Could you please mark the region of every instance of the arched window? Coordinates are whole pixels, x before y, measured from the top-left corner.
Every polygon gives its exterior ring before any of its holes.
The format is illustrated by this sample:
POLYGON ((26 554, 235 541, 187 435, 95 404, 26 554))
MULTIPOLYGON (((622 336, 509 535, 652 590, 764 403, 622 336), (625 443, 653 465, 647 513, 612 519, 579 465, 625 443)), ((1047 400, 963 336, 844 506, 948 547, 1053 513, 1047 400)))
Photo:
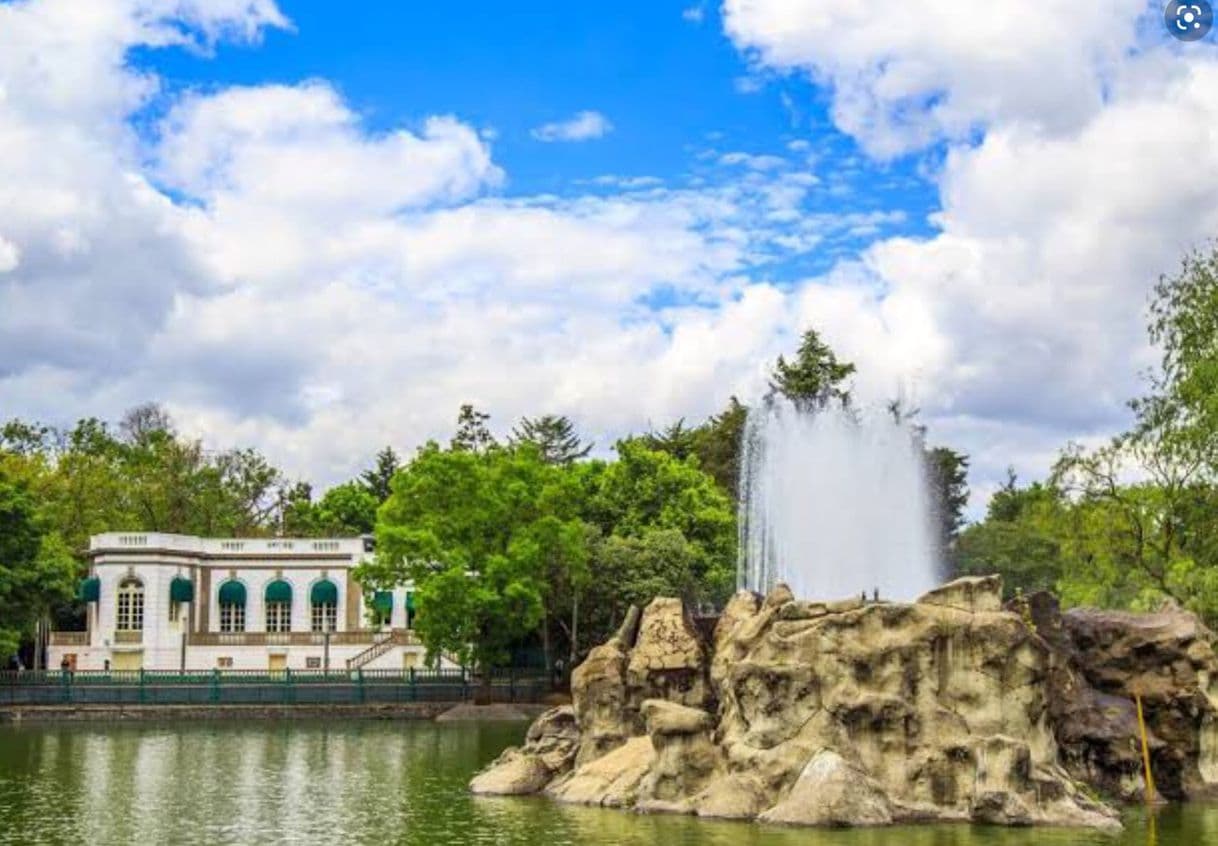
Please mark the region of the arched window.
POLYGON ((310 596, 311 602, 311 628, 313 632, 335 631, 337 622, 337 609, 338 593, 336 585, 327 579, 323 579, 313 585, 310 596))
POLYGON ((144 619, 144 585, 137 579, 129 578, 120 582, 117 594, 117 604, 116 629, 122 631, 142 631, 144 619))
POLYGON ((282 579, 275 579, 268 584, 265 591, 266 631, 270 633, 285 633, 291 631, 291 608, 292 592, 290 584, 282 579))
POLYGON ((220 633, 237 633, 245 631, 246 607, 246 592, 245 587, 240 581, 230 580, 220 586, 218 597, 220 616, 220 633))

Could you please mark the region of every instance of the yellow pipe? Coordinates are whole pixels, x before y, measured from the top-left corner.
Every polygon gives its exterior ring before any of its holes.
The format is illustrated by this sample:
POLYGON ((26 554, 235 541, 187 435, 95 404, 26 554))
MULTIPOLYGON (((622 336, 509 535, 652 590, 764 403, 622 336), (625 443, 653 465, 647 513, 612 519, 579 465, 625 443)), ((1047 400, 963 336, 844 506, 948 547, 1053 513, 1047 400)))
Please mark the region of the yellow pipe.
POLYGON ((1146 802, 1151 803, 1157 801, 1157 793, 1153 778, 1149 753, 1148 740, 1140 694, 1135 693, 1135 698, 1141 741, 1141 745, 1144 768, 1146 788, 1145 794, 1146 802))

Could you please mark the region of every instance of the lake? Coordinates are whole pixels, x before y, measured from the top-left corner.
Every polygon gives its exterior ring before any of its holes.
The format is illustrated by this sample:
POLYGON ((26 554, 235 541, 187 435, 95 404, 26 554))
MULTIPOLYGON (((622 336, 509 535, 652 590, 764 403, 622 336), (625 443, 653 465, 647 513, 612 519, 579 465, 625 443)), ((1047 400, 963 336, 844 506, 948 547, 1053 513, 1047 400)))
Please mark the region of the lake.
POLYGON ((533 846, 600 844, 752 846, 1070 846, 1077 844, 1188 846, 1218 842, 1218 807, 1165 807, 1152 821, 1140 810, 1129 812, 1125 834, 1114 836, 1084 832, 944 826, 874 830, 827 830, 789 829, 555 805, 541 799, 484 799, 470 796, 465 789, 468 776, 524 735, 524 724, 437 724, 426 722, 365 722, 319 723, 287 721, 253 723, 0 726, 0 844, 455 844, 527 844, 533 846))

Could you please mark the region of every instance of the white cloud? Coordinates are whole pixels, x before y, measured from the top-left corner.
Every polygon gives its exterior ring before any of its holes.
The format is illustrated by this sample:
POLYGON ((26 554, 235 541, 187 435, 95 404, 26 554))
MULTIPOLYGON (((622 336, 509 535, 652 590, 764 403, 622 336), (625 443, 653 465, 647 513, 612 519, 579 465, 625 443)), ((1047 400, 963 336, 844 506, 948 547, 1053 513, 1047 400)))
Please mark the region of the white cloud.
POLYGON ((834 120, 878 155, 887 156, 922 147, 943 135, 964 138, 977 126, 1004 117, 1051 131, 1072 131, 1104 107, 1106 77, 1123 62, 1137 35, 1139 15, 1147 7, 1144 0, 995 0, 974 11, 953 0, 878 0, 866 3, 824 3, 817 0, 725 0, 724 17, 726 33, 759 64, 783 70, 799 69, 834 87, 834 120))
POLYGON ((824 325, 829 338, 878 388, 908 379, 936 436, 973 453, 973 479, 982 489, 999 479, 1010 462, 1025 476, 1043 474, 1057 449, 1069 438, 1095 439, 1127 423, 1126 400, 1141 390, 1138 374, 1154 362, 1143 331, 1147 297, 1158 274, 1176 269, 1182 253, 1218 232, 1218 64, 1210 51, 1164 49, 1140 28, 1144 2, 990 3, 982 16, 959 15, 958 4, 933 1, 862 6, 731 0, 725 6, 728 33, 762 65, 800 71, 833 87, 835 121, 879 158, 941 144, 948 154, 934 177, 942 205, 932 237, 878 239, 856 264, 802 289, 804 314, 824 325), (1064 19, 1087 19, 1095 26, 1061 28, 1064 19))
POLYGON ((685 8, 682 12, 682 18, 686 21, 692 23, 699 24, 705 19, 705 11, 699 4, 685 8))
POLYGON ((19 265, 20 253, 16 245, 0 236, 0 273, 7 273, 13 270, 19 265))
POLYGON ((567 120, 548 123, 534 129, 531 134, 535 139, 545 142, 575 142, 600 138, 612 131, 613 125, 604 115, 596 111, 586 110, 577 113, 567 120))
POLYGON ((164 99, 155 139, 138 138, 128 124, 159 92, 159 80, 126 62, 132 47, 257 37, 262 28, 288 24, 270 3, 99 2, 0 4, 0 224, 0 408, 56 421, 82 414, 112 415, 145 398, 167 400, 185 426, 219 444, 256 443, 291 471, 326 483, 344 478, 387 441, 404 448, 449 431, 457 404, 476 401, 505 425, 520 413, 571 413, 604 447, 624 431, 715 411, 732 392, 746 397, 764 385, 764 365, 813 324, 859 369, 859 391, 880 400, 904 388, 923 409, 933 438, 971 452, 978 487, 999 479, 1010 461, 1026 474, 1040 472, 1065 439, 1114 430, 1148 355, 1140 324, 1149 284, 1218 226, 1218 64, 1203 51, 1128 50, 1137 30, 1135 3, 1091 17, 1096 27, 1063 35, 1055 12, 1003 2, 992 10, 1006 30, 985 23, 966 32, 944 17, 943 3, 893 4, 883 28, 836 6, 729 1, 727 29, 765 73, 796 70, 833 85, 836 121, 877 157, 934 146, 941 207, 930 237, 886 238, 901 212, 863 207, 809 214, 809 199, 845 193, 853 164, 794 140, 783 155, 711 151, 698 163, 707 180, 681 188, 650 178, 598 177, 586 196, 504 198, 489 138, 455 117, 374 133, 326 81, 203 90, 164 99), (860 257, 802 282, 761 283, 771 262, 851 237, 877 239, 860 257), (936 27, 904 9, 919 5, 936 27))

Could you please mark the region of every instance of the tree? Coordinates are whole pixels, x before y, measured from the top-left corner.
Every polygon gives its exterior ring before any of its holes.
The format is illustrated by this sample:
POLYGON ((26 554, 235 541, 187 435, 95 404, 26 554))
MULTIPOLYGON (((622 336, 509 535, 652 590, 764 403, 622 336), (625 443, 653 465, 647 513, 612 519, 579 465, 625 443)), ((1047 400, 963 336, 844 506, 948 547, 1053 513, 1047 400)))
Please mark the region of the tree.
POLYGON ((352 481, 327 490, 315 507, 315 527, 319 534, 331 536, 359 535, 372 533, 375 525, 378 501, 368 489, 358 482, 352 481))
POLYGON ((361 473, 360 480, 366 489, 376 500, 378 504, 384 502, 389 496, 391 492, 391 482, 394 475, 400 467, 400 459, 391 446, 387 446, 377 453, 373 467, 361 473))
POLYGON ((31 634, 37 621, 46 618, 55 606, 68 601, 72 596, 76 575, 76 565, 61 537, 46 530, 45 521, 38 513, 35 500, 26 483, 13 479, 0 469, 0 667, 16 652, 21 640, 31 634))
POLYGON ((518 427, 514 428, 509 440, 509 444, 516 445, 528 443, 537 446, 543 461, 550 464, 568 464, 587 457, 593 445, 584 443, 578 435, 572 421, 565 416, 558 416, 547 414, 537 418, 523 417, 518 427))
POLYGON ((804 333, 794 362, 788 363, 781 354, 776 363, 769 382, 771 394, 780 394, 798 405, 809 405, 813 407, 823 407, 834 401, 845 407, 850 403, 850 390, 842 384, 856 371, 853 364, 839 361, 829 346, 823 342, 815 330, 809 328, 804 333))
POLYGON ((460 408, 457 423, 457 429, 450 443, 451 449, 482 453, 497 445, 496 440, 487 425, 491 415, 477 410, 470 404, 463 404, 460 408))
POLYGON ((706 474, 699 469, 696 459, 679 460, 667 453, 648 449, 640 440, 623 440, 617 445, 618 460, 600 467, 586 506, 586 519, 599 527, 604 536, 641 537, 652 529, 670 529, 679 532, 695 551, 694 580, 686 598, 696 602, 722 602, 731 594, 735 584, 736 560, 736 512, 726 493, 706 474))
POLYGON ((711 417, 701 426, 695 430, 694 447, 701 469, 713 477, 722 489, 727 492, 733 503, 737 502, 740 471, 740 459, 748 409, 732 395, 725 410, 711 417))
POLYGON ((1012 472, 1005 487, 994 494, 989 503, 985 520, 967 527, 959 536, 954 561, 958 573, 965 575, 987 575, 997 573, 1003 576, 1005 593, 1011 597, 1018 591, 1057 590, 1065 571, 1065 556, 1071 552, 1069 504, 1059 488, 1038 483, 1020 489, 1012 472))
POLYGON ((486 681, 489 669, 506 659, 510 645, 536 628, 543 618, 543 591, 536 553, 522 542, 543 514, 541 500, 547 469, 536 450, 491 448, 482 454, 459 446, 444 451, 431 442, 394 477, 391 496, 380 509, 376 528, 378 551, 374 562, 361 568, 357 576, 372 589, 414 579, 418 605, 417 630, 432 655, 449 651, 482 670, 486 681))
POLYGON ((959 533, 965 522, 964 511, 969 499, 967 476, 969 460, 966 455, 946 447, 935 447, 925 452, 925 457, 931 489, 934 514, 939 548, 949 560, 953 556, 959 533))

